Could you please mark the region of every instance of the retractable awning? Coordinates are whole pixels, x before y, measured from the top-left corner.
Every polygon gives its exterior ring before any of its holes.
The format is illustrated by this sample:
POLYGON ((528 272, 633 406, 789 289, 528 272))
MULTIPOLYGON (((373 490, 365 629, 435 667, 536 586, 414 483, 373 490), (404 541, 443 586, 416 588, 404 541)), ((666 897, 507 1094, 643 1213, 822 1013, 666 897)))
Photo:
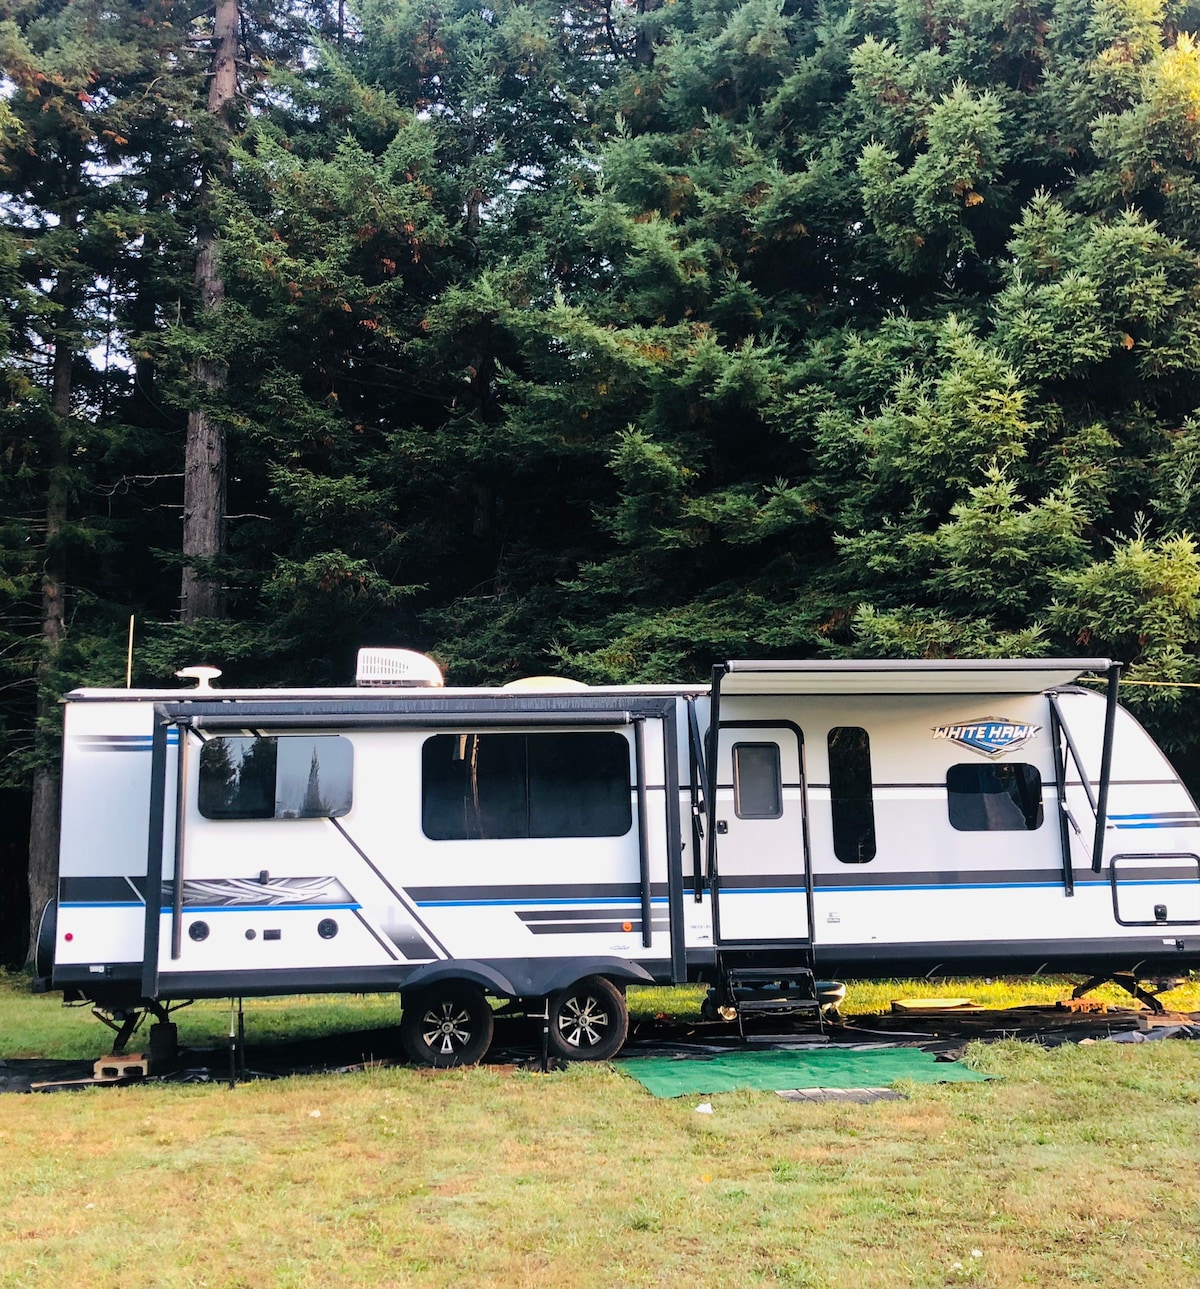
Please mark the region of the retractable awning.
POLYGON ((1072 659, 968 660, 837 660, 833 661, 731 660, 717 668, 722 695, 861 694, 1021 694, 1038 693, 1073 682, 1083 673, 1107 673, 1113 664, 1106 658, 1072 659))

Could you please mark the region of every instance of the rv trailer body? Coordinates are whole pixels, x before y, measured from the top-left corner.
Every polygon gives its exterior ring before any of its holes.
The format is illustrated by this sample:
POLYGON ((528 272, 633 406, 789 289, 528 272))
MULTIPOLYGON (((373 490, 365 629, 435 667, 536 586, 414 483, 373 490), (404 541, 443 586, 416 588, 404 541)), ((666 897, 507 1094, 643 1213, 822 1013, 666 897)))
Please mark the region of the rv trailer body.
POLYGON ((536 999, 597 975, 616 982, 718 980, 725 961, 803 964, 824 977, 1058 971, 1163 978, 1200 966, 1200 815, 1176 773, 1132 716, 1072 682, 1083 672, 1109 669, 1103 659, 1004 663, 725 663, 708 686, 634 686, 538 692, 471 689, 77 691, 67 697, 59 891, 51 986, 114 1008, 182 998, 327 991, 420 990, 457 980, 499 997, 536 999))

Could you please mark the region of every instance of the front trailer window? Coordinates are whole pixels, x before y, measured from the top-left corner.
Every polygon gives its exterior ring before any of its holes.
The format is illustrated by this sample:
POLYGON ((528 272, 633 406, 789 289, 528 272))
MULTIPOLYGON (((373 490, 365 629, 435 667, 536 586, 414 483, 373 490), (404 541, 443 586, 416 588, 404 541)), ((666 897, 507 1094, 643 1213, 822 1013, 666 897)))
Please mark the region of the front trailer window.
POLYGON ((326 818, 345 816, 352 806, 353 748, 349 740, 341 736, 299 736, 259 737, 241 736, 212 738, 202 746, 200 754, 198 807, 202 817, 215 820, 326 818))
POLYGON ((426 740, 422 750, 422 827, 426 836, 434 840, 593 837, 625 835, 632 826, 630 744, 621 734, 604 732, 438 734, 426 740))
POLYGON ((1040 774, 1036 767, 1022 763, 984 764, 955 764, 947 770, 947 784, 949 819, 955 829, 963 831, 1035 831, 1044 822, 1040 774))

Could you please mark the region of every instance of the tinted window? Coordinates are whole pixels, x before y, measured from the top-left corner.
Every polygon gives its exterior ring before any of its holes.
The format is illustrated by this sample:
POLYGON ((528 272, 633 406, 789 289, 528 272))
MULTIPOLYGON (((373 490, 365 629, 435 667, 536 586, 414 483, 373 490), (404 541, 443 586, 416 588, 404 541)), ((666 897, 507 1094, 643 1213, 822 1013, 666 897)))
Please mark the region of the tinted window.
POLYGON ((779 746, 773 743, 736 743, 732 748, 735 815, 739 818, 748 819, 771 819, 782 817, 782 788, 779 746))
POLYGON ((949 819, 954 828, 965 831, 1034 830, 1041 826, 1043 819, 1040 772, 1031 765, 1020 763, 1004 764, 963 764, 951 766, 947 773, 949 819))
POLYGON ((843 863, 865 863, 875 858, 876 846, 869 737, 866 730, 859 727, 835 727, 829 731, 828 744, 833 835, 835 856, 843 863))
POLYGON ((198 804, 202 816, 217 820, 336 817, 348 813, 352 805, 353 749, 348 739, 338 736, 237 737, 211 739, 202 746, 200 756, 198 804))
POLYGON ((437 840, 618 836, 628 832, 632 824, 629 742, 613 732, 588 733, 490 734, 443 734, 426 739, 422 752, 422 824, 426 837, 437 840))

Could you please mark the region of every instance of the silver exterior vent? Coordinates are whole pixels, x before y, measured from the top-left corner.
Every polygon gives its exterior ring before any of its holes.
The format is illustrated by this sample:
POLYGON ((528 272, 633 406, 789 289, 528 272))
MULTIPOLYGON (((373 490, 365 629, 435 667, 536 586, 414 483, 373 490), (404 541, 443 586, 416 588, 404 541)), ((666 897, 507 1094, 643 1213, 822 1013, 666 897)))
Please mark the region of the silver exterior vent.
POLYGON ((364 648, 357 651, 356 684, 361 687, 387 686, 400 687, 443 687, 444 679, 438 666, 431 658, 411 650, 388 648, 364 648))

